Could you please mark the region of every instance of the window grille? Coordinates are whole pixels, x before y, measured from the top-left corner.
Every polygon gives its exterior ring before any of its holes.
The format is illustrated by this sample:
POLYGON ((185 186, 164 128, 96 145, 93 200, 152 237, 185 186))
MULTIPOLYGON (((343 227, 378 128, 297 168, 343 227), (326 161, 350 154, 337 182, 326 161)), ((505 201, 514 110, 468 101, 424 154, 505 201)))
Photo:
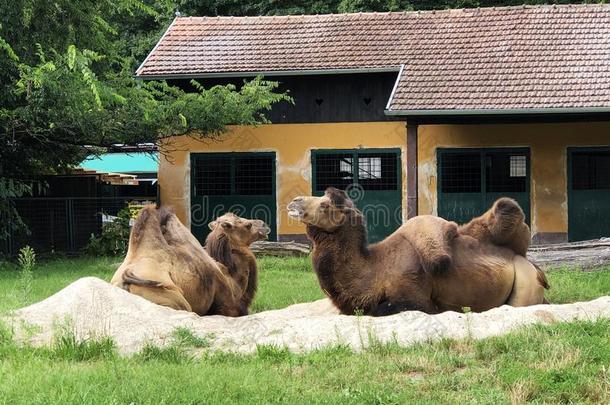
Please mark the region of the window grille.
POLYGON ((324 191, 329 187, 334 187, 345 190, 350 185, 354 183, 353 174, 353 158, 352 154, 346 153, 338 153, 336 154, 318 154, 315 160, 316 170, 316 191, 324 191))
POLYGON ((522 154, 513 154, 505 152, 492 152, 486 154, 486 188, 488 192, 527 192, 527 156, 522 154))
POLYGON ((241 195, 267 195, 272 194, 273 184, 273 170, 272 159, 268 157, 239 157, 235 159, 235 193, 241 195))
POLYGON ((355 152, 353 153, 335 153, 329 154, 323 153, 316 155, 315 164, 315 177, 316 191, 321 192, 330 187, 345 189, 349 186, 356 183, 365 190, 396 190, 400 187, 399 176, 398 158, 395 153, 355 152), (356 171, 355 164, 357 158, 357 178, 354 177, 356 171))
POLYGON ((365 190, 397 190, 399 186, 398 176, 398 162, 397 155, 393 153, 362 153, 358 155, 358 184, 365 190))
POLYGON ((441 167, 441 191, 444 193, 476 193, 481 192, 481 156, 479 152, 449 153, 442 156, 441 167))
POLYGON ((510 177, 526 177, 527 172, 526 161, 527 163, 526 156, 522 155, 510 155, 510 177))
POLYGON ((197 196, 216 195, 268 195, 273 194, 273 158, 268 156, 216 156, 210 155, 197 158, 193 167, 194 173, 195 192, 197 196))
POLYGON ((198 158, 194 168, 195 174, 196 195, 224 195, 231 194, 231 157, 209 156, 205 158, 198 158))
POLYGON ((572 189, 577 190, 610 189, 610 152, 580 152, 572 154, 572 189))

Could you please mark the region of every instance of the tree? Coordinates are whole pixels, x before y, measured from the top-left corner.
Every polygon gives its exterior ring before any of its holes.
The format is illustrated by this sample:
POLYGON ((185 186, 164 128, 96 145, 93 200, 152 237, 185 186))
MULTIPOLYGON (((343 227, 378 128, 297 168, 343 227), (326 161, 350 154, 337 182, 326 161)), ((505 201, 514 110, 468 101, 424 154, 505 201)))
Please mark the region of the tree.
POLYGON ((0 51, 0 215, 11 220, 0 221, 0 240, 8 234, 10 226, 19 225, 18 216, 10 203, 10 198, 28 194, 37 183, 33 180, 37 175, 55 173, 80 163, 86 155, 122 144, 137 145, 156 142, 167 148, 166 139, 174 135, 187 134, 194 137, 216 136, 230 124, 254 125, 266 122, 264 114, 276 102, 289 100, 288 96, 276 92, 277 84, 258 78, 248 82, 238 89, 230 85, 205 89, 196 82, 192 82, 195 92, 187 93, 164 82, 141 82, 133 78, 134 66, 141 54, 128 51, 129 46, 140 42, 145 43, 158 31, 159 15, 155 9, 137 0, 86 0, 75 2, 68 0, 20 0, 8 6, 5 1, 1 7, 0 51), (118 34, 122 24, 137 16, 146 17, 139 33, 118 34))

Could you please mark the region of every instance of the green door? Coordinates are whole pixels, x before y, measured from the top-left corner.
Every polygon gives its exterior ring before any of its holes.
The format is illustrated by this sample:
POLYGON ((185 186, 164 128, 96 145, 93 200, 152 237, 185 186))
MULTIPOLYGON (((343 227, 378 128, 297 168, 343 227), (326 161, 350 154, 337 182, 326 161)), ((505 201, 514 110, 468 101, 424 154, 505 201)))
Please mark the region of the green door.
POLYGON ((438 216, 463 224, 484 213, 498 198, 507 197, 515 199, 522 207, 526 216, 526 222, 530 222, 530 175, 529 150, 525 148, 513 149, 451 149, 439 148, 437 153, 438 169, 438 216))
POLYGON ((335 150, 312 150, 312 161, 313 195, 323 195, 327 187, 334 187, 345 190, 365 216, 368 231, 369 241, 373 242, 380 241, 397 229, 402 222, 402 210, 400 149, 361 149, 335 150))
POLYGON ((191 154, 191 231, 203 243, 209 232, 208 224, 216 218, 227 212, 232 212, 242 217, 253 219, 260 219, 270 226, 271 232, 269 236, 269 240, 277 240, 276 217, 275 172, 276 162, 275 153, 203 153, 191 154))
POLYGON ((593 239, 610 236, 610 148, 568 148, 568 235, 569 241, 577 241, 593 239))

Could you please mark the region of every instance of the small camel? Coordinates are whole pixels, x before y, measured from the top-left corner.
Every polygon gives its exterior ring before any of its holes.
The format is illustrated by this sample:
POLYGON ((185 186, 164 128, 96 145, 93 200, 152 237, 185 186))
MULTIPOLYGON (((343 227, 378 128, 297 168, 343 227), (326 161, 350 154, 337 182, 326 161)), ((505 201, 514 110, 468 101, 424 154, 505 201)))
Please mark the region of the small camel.
POLYGON ((111 283, 155 303, 176 309, 195 312, 199 315, 210 315, 217 314, 229 316, 244 316, 247 312, 241 301, 241 289, 233 279, 224 273, 220 265, 210 257, 198 241, 170 210, 165 208, 158 209, 151 205, 142 209, 131 230, 128 251, 124 261, 114 274, 111 283))
MULTIPOLYGON (((322 197, 298 196, 288 206, 289 215, 305 224, 308 237, 313 241, 312 261, 322 289, 343 314, 353 314, 358 311, 375 316, 386 315, 408 310, 418 310, 428 313, 436 313, 449 310, 460 311, 465 307, 478 312, 505 304, 520 306, 544 303, 544 290, 548 285, 542 273, 522 256, 515 253, 521 245, 504 239, 503 234, 490 237, 483 232, 477 233, 475 226, 458 228, 456 224, 434 216, 421 216, 407 222, 383 241, 369 246, 363 216, 343 191, 330 187, 322 197)), ((499 212, 488 213, 482 216, 479 225, 491 225, 490 218, 503 222, 508 219, 499 212)), ((515 202, 511 201, 495 205, 493 209, 507 210, 506 203, 512 211, 515 202)), ((489 229, 505 229, 503 223, 489 229)), ((514 228, 509 226, 504 232, 509 233, 514 228)), ((520 231, 515 231, 515 237, 522 235, 520 231)))
POLYGON ((242 295, 241 301, 244 307, 248 309, 252 302, 256 293, 258 281, 256 257, 250 248, 251 243, 261 240, 266 240, 271 230, 263 221, 242 218, 232 213, 226 213, 209 224, 211 232, 206 239, 205 248, 209 255, 226 268, 229 276, 233 278, 240 288, 242 295))

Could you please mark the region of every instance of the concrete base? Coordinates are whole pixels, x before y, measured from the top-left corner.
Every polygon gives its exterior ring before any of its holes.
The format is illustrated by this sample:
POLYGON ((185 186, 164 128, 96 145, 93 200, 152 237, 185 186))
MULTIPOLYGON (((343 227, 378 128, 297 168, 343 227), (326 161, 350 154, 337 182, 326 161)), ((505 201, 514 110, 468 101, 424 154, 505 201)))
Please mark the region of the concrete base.
POLYGON ((305 234, 282 234, 278 235, 278 241, 281 242, 288 242, 292 241, 305 244, 311 246, 311 242, 305 234))
POLYGON ((564 243, 568 242, 568 234, 561 232, 540 232, 535 234, 532 238, 532 244, 537 245, 544 245, 551 244, 564 243))

